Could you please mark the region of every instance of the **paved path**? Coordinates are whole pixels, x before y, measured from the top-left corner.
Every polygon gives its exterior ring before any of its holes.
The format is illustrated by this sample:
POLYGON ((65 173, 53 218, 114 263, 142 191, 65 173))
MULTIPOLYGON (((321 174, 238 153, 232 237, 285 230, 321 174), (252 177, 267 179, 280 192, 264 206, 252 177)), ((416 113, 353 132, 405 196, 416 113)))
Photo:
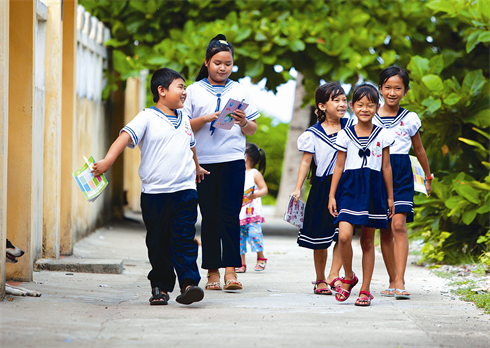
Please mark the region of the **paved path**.
MULTIPOLYGON (((269 260, 265 272, 249 271, 238 278, 245 285, 242 292, 206 291, 204 301, 188 306, 176 304, 177 289, 173 292, 168 306, 149 306, 150 288, 146 275, 150 268, 146 254, 144 226, 139 222, 130 220, 100 229, 75 245, 75 257, 91 258, 124 259, 124 274, 96 274, 41 271, 34 274, 34 283, 25 283, 21 286, 42 292, 42 298, 8 297, 0 305, 0 347, 298 347, 328 346, 337 347, 490 347, 490 315, 485 315, 472 304, 460 301, 443 292, 446 280, 435 276, 423 267, 409 265, 407 271, 407 288, 414 294, 411 301, 400 301, 378 295, 388 283, 381 256, 377 255, 372 291, 375 297, 371 307, 361 308, 354 306, 360 286, 354 289, 353 296, 345 303, 338 303, 333 296, 313 295, 311 282, 314 278, 312 251, 297 247, 294 229, 274 218, 264 225, 266 256, 269 260)), ((354 269, 361 275, 361 254, 358 240, 354 240, 354 269)), ((248 264, 253 267, 254 255, 249 255, 248 264)), ((201 271, 202 287, 205 282, 205 272, 201 271)))

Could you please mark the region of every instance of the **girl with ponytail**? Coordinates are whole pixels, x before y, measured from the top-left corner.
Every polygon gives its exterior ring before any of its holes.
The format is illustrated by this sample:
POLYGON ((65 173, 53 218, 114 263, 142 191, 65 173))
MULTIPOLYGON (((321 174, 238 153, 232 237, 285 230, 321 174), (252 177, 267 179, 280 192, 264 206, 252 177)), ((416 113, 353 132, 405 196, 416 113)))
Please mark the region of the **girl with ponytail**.
POLYGON ((240 247, 240 214, 245 176, 245 135, 253 135, 257 128, 256 120, 260 115, 253 103, 245 87, 230 79, 234 62, 234 50, 232 45, 221 33, 210 41, 207 48, 204 63, 194 83, 188 87, 186 100, 184 104, 184 114, 188 115, 198 145, 196 149, 199 162, 210 173, 205 180, 197 184, 201 214, 202 268, 208 270, 206 290, 221 290, 219 268, 225 268, 224 290, 241 290, 243 285, 237 280, 235 268, 241 266, 240 247), (235 123, 230 130, 215 128, 213 123, 230 98, 242 101, 250 105, 243 111, 237 109, 233 115, 235 123))

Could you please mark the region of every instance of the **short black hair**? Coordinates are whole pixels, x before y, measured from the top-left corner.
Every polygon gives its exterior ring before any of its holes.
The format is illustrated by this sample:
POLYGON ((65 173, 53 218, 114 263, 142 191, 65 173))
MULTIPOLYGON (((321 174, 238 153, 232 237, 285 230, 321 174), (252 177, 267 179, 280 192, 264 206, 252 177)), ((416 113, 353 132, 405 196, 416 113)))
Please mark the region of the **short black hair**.
POLYGON ((151 91, 153 95, 153 101, 156 103, 159 99, 158 87, 161 86, 167 90, 172 82, 177 79, 180 78, 185 82, 184 78, 181 74, 174 70, 167 68, 161 68, 154 72, 151 79, 151 91))
MULTIPOLYGON (((225 51, 231 52, 232 58, 234 57, 234 49, 231 43, 227 41, 225 35, 219 34, 213 38, 209 43, 206 50, 205 62, 209 62, 213 56, 220 52, 225 51)), ((196 81, 199 81, 207 77, 208 77, 208 70, 204 63, 196 77, 196 81)))
POLYGON ((391 66, 389 67, 384 69, 380 74, 379 84, 379 88, 381 88, 388 79, 392 77, 398 75, 402 80, 406 91, 407 90, 409 89, 409 74, 406 70, 396 66, 391 66))
POLYGON ((367 97, 369 101, 373 102, 374 103, 379 104, 380 98, 379 93, 375 86, 372 85, 367 83, 363 83, 355 87, 353 94, 352 103, 354 103, 363 98, 363 97, 367 97))
POLYGON ((326 115, 324 111, 318 108, 318 104, 322 103, 323 104, 327 103, 327 102, 336 98, 341 95, 345 95, 345 91, 338 83, 334 82, 330 82, 322 85, 318 87, 315 93, 316 113, 318 121, 321 123, 326 120, 326 115))

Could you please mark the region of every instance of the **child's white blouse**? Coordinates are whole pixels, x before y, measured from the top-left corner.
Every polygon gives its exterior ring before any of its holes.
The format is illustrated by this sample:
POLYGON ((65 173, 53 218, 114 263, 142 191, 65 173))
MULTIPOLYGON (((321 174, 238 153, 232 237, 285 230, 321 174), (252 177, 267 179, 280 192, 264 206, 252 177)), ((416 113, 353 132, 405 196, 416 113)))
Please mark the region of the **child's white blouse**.
MULTIPOLYGON (((250 105, 245 110, 246 117, 249 122, 259 118, 260 114, 255 106, 247 88, 237 82, 233 81, 229 79, 223 89, 217 94, 212 85, 205 79, 192 83, 187 89, 187 97, 184 104, 183 113, 192 119, 223 109, 230 98, 242 101, 250 105)), ((244 159, 246 139, 241 130, 240 125, 236 124, 229 130, 215 128, 214 133, 210 131, 210 123, 207 123, 194 133, 198 144, 196 148, 197 157, 200 164, 208 164, 228 162, 236 160, 244 159)))

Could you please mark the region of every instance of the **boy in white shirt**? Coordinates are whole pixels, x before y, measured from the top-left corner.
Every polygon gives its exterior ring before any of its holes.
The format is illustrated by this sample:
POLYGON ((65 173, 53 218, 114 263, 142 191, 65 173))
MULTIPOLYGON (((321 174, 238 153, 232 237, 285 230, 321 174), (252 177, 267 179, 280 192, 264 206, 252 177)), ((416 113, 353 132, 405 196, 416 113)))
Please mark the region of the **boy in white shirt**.
POLYGON ((111 146, 104 159, 94 163, 92 173, 98 175, 107 172, 125 147, 133 148, 138 145, 141 151, 141 163, 139 169, 139 175, 142 182, 141 207, 144 222, 147 230, 146 241, 149 258, 152 268, 148 275, 152 290, 151 305, 168 305, 169 293, 173 291, 177 272, 181 293, 175 300, 182 304, 189 304, 203 300, 204 292, 198 285, 200 277, 196 261, 199 246, 194 241, 197 216, 197 201, 196 180, 200 182, 208 172, 199 165, 196 155, 194 137, 188 117, 182 115, 181 109, 186 97, 185 79, 176 71, 164 67, 154 73, 151 80, 151 89, 155 106, 143 110, 121 130, 119 136, 111 146))

